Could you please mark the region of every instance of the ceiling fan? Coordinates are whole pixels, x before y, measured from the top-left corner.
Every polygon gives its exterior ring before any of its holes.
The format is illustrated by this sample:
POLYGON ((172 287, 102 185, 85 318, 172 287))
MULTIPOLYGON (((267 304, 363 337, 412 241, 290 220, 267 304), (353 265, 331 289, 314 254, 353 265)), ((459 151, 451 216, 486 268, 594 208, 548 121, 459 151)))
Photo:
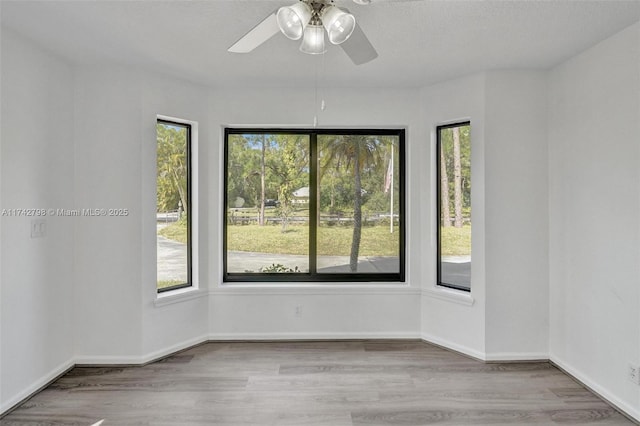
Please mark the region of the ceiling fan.
MULTIPOLYGON (((268 16, 230 47, 227 51, 235 53, 248 53, 280 32, 290 39, 295 40, 303 39, 299 50, 308 54, 322 54, 326 52, 325 41, 325 31, 330 44, 339 45, 356 65, 364 64, 376 58, 378 54, 356 21, 354 16, 346 9, 335 6, 334 0, 300 0, 293 5, 281 7, 268 16)), ((376 0, 353 0, 355 4, 366 5, 376 0)))

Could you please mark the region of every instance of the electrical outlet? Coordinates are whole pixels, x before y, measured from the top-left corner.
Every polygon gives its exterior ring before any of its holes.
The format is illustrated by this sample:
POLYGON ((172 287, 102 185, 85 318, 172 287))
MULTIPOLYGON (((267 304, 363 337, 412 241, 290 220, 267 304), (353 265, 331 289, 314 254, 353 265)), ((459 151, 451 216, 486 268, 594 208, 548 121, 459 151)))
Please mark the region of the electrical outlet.
POLYGON ((639 365, 635 365, 630 363, 628 366, 628 379, 637 385, 640 385, 640 367, 639 365))
POLYGON ((30 226, 31 234, 31 238, 44 238, 46 235, 46 220, 44 219, 35 219, 31 220, 31 228, 30 226))

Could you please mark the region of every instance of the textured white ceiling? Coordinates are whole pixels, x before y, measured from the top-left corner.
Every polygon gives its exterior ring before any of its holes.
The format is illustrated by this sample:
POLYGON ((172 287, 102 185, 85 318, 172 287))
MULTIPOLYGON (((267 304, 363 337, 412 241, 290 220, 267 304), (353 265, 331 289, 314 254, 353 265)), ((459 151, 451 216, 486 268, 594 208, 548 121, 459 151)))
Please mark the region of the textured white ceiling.
POLYGON ((525 68, 548 68, 578 53, 640 19, 640 1, 523 1, 452 1, 424 0, 386 2, 382 0, 368 6, 359 6, 348 0, 336 0, 337 4, 349 8, 379 53, 379 58, 368 64, 355 66, 339 47, 330 45, 326 55, 312 56, 298 52, 298 43, 279 34, 249 54, 229 54, 226 49, 268 14, 295 0, 121 1, 2 1, 0 7, 2 24, 74 62, 89 64, 117 63, 138 66, 215 87, 293 87, 313 84, 318 73, 319 85, 363 87, 417 87, 488 69, 525 68))

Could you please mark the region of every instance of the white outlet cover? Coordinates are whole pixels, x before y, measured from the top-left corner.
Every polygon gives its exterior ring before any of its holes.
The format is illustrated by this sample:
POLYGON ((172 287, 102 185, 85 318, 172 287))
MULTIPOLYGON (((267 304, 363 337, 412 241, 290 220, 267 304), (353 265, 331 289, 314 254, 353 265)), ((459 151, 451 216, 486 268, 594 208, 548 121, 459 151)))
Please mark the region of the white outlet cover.
POLYGON ((31 238, 42 238, 46 236, 46 228, 47 228, 45 219, 32 219, 31 222, 30 232, 31 238))
POLYGON ((628 379, 637 385, 640 385, 640 365, 635 365, 631 363, 629 363, 628 368, 628 379))

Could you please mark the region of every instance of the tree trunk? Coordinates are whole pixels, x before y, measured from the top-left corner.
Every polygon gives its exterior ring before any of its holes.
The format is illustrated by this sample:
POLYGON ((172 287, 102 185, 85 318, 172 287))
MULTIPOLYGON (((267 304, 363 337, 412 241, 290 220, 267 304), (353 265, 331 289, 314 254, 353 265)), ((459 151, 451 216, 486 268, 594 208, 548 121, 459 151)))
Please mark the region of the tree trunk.
MULTIPOLYGON (((350 268, 351 272, 357 272, 358 259, 359 255, 359 249, 361 238, 362 216, 362 195, 361 184, 360 167, 359 150, 356 146, 356 154, 354 159, 355 181, 355 187, 353 235, 350 257, 350 268)), ((358 144, 359 140, 354 143, 358 144)))
POLYGON ((443 227, 450 227, 451 225, 450 204, 449 183, 446 164, 443 146, 441 144, 440 149, 440 174, 441 196, 441 218, 443 227))
POLYGON ((266 169, 266 163, 265 159, 266 155, 266 150, 265 135, 262 135, 262 142, 261 165, 261 200, 259 218, 259 225, 263 226, 265 222, 265 191, 266 169))
POLYGON ((183 188, 180 181, 180 177, 177 170, 173 167, 172 170, 174 181, 175 187, 177 188, 180 200, 182 205, 183 211, 186 211, 187 207, 187 195, 183 189, 183 188))
POLYGON ((462 182, 461 165, 460 142, 460 135, 458 127, 453 127, 453 145, 454 167, 454 203, 455 213, 454 226, 457 228, 461 228, 463 224, 462 209, 462 182))

